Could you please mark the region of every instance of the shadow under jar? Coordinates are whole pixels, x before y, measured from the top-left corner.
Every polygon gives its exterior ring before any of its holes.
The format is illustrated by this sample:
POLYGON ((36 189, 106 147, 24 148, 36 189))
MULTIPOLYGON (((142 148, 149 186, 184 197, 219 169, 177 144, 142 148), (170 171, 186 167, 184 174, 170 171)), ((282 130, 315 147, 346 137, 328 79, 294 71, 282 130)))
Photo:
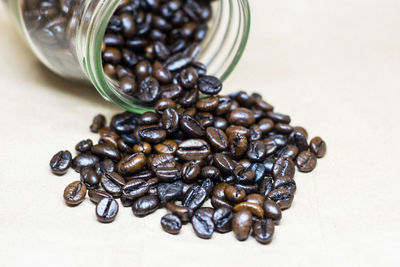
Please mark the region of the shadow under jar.
MULTIPOLYGON (((108 26, 113 15, 123 2, 153 3, 158 1, 161 5, 169 1, 131 0, 107 0, 8 0, 8 7, 12 12, 20 30, 36 55, 48 68, 62 77, 91 83, 105 99, 114 103, 129 111, 137 113, 143 113, 150 110, 154 110, 152 106, 122 92, 119 87, 119 82, 104 73, 102 53, 104 49, 103 40, 108 26)), ((248 0, 215 0, 211 1, 197 0, 182 0, 183 3, 192 2, 209 2, 211 6, 211 17, 207 22, 208 31, 201 43, 201 52, 196 61, 205 64, 207 68, 207 74, 215 76, 224 81, 231 73, 240 59, 247 42, 250 25, 250 13, 248 0)))

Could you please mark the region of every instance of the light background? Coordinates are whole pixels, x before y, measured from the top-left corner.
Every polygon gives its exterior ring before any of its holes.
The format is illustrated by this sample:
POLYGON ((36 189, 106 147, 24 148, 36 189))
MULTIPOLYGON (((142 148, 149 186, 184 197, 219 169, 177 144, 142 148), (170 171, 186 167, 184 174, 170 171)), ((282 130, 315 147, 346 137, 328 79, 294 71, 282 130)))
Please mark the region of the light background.
POLYGON ((285 211, 281 225, 277 227, 273 242, 267 246, 260 245, 252 238, 245 242, 237 242, 231 234, 216 234, 208 241, 197 239, 190 226, 184 227, 180 235, 172 236, 162 232, 159 221, 165 209, 143 219, 134 218, 130 209, 122 208, 115 222, 107 225, 96 222, 93 204, 88 200, 76 208, 65 207, 61 195, 66 185, 79 177, 72 171, 61 177, 51 176, 48 166, 49 159, 57 150, 65 149, 72 150, 77 142, 87 137, 98 139, 87 130, 93 116, 100 112, 109 117, 120 110, 101 98, 94 89, 70 83, 54 75, 41 66, 17 33, 4 8, 0 6, 0 126, 0 256, 3 266, 116 266, 240 266, 399 266, 400 236, 400 177, 399 173, 400 135, 400 0, 291 0, 251 0, 253 22, 251 36, 245 55, 233 74, 224 85, 225 93, 240 89, 259 92, 281 112, 291 114, 294 124, 306 127, 311 136, 320 135, 328 142, 328 154, 311 174, 296 174, 298 189, 292 209, 285 211))

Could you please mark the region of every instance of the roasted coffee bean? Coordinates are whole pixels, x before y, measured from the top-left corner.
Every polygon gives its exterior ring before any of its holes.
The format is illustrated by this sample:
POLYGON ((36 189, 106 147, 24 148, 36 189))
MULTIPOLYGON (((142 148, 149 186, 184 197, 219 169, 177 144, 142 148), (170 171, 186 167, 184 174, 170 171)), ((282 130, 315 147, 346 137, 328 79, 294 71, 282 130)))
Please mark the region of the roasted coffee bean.
POLYGON ((298 147, 299 151, 300 152, 304 151, 308 149, 307 134, 301 130, 296 129, 290 134, 289 138, 289 142, 297 147, 298 147))
POLYGON ((151 144, 156 144, 161 142, 166 139, 167 133, 161 126, 157 125, 147 125, 139 127, 138 133, 139 131, 139 136, 145 141, 151 144))
POLYGON ((139 124, 144 125, 150 125, 155 124, 157 123, 159 119, 159 115, 157 113, 153 112, 144 112, 139 119, 139 124))
POLYGON ((201 184, 201 186, 205 189, 207 193, 207 197, 210 197, 213 191, 214 186, 214 182, 210 179, 208 179, 204 180, 201 184))
POLYGON ((233 157, 235 158, 239 158, 243 156, 246 152, 248 148, 248 141, 246 137, 240 134, 230 134, 228 138, 230 145, 230 151, 233 157))
POLYGON ((247 239, 250 233, 252 225, 252 214, 250 211, 246 210, 241 210, 236 213, 235 214, 232 220, 232 230, 235 236, 239 241, 243 241, 247 239))
POLYGON ((134 179, 143 179, 147 181, 148 180, 154 177, 154 175, 152 171, 148 170, 144 170, 130 176, 126 176, 124 177, 127 182, 134 179))
POLYGON ((205 94, 211 95, 215 95, 219 93, 221 91, 222 87, 222 82, 217 78, 213 76, 204 75, 204 76, 199 77, 198 82, 198 86, 200 91, 205 94))
POLYGON ((146 156, 142 153, 137 153, 135 154, 129 155, 122 158, 120 162, 117 164, 117 168, 118 172, 124 175, 134 174, 135 173, 142 169, 145 165, 147 160, 146 156))
POLYGON ((249 141, 257 141, 261 139, 263 135, 262 131, 260 129, 257 125, 252 125, 249 130, 249 136, 248 134, 249 141))
POLYGON ((96 133, 102 128, 105 126, 106 120, 104 116, 105 115, 99 114, 94 117, 91 125, 90 126, 90 130, 95 133, 96 133))
POLYGON ((232 225, 233 213, 231 209, 224 207, 222 207, 215 210, 213 216, 213 220, 216 232, 224 233, 228 232, 232 230, 232 225))
POLYGON ((242 202, 234 206, 233 210, 236 212, 243 211, 241 210, 246 210, 250 211, 253 215, 259 217, 259 218, 263 218, 264 216, 264 212, 262 206, 259 205, 251 202, 242 202))
POLYGON ((277 159, 273 167, 272 174, 275 179, 279 177, 286 176, 290 176, 288 177, 293 178, 295 173, 295 166, 291 159, 281 157, 277 159))
POLYGON ((106 143, 115 146, 113 147, 117 147, 117 142, 120 137, 117 133, 113 131, 108 127, 104 127, 99 130, 100 138, 100 139, 106 143))
POLYGON ((149 155, 151 152, 152 148, 150 144, 146 142, 140 142, 142 143, 135 144, 132 149, 134 153, 142 153, 146 155, 149 155))
POLYGON ((104 198, 112 198, 112 196, 108 193, 102 190, 94 189, 90 189, 92 190, 88 190, 88 195, 90 199, 92 202, 97 204, 98 203, 104 198))
POLYGON ((293 131, 293 127, 288 124, 282 123, 276 123, 275 126, 275 130, 280 133, 288 134, 292 132, 293 131))
POLYGON ((171 234, 177 234, 179 233, 182 226, 182 224, 180 219, 178 216, 171 214, 167 214, 161 218, 161 225, 164 231, 171 234))
POLYGON ((114 130, 118 133, 129 133, 133 131, 136 127, 139 119, 139 115, 129 112, 125 112, 123 113, 114 115, 111 121, 111 128, 114 130))
POLYGON ((246 192, 243 190, 239 190, 235 187, 231 185, 227 185, 224 190, 224 194, 226 199, 233 203, 237 203, 241 202, 245 199, 246 195, 246 192))
POLYGON ((120 200, 123 207, 132 207, 134 201, 133 199, 129 199, 125 197, 122 195, 121 194, 120 200))
POLYGON ((75 206, 80 204, 84 199, 86 195, 86 191, 87 189, 84 183, 80 181, 75 181, 70 184, 65 188, 64 193, 64 199, 67 205, 71 206, 75 206))
POLYGON ((282 176, 284 177, 279 177, 275 179, 274 186, 275 189, 287 189, 293 196, 297 189, 295 181, 291 178, 287 176, 282 176))
POLYGON ((183 91, 183 92, 178 100, 179 104, 182 106, 187 108, 193 106, 198 101, 199 97, 199 92, 197 88, 196 87, 188 91, 183 91))
POLYGON ((133 152, 132 147, 126 142, 125 142, 122 138, 118 140, 117 145, 120 152, 128 154, 132 154, 133 152))
POLYGON ((97 218, 100 222, 104 223, 108 223, 114 221, 119 209, 118 203, 113 199, 111 198, 104 198, 98 202, 96 208, 96 212, 97 218))
POLYGON ((314 153, 318 158, 321 158, 325 156, 326 152, 326 142, 321 139, 322 138, 317 136, 312 139, 311 139, 309 147, 310 147, 310 151, 314 153))
POLYGON ((221 153, 217 153, 215 154, 214 155, 214 165, 225 175, 229 175, 233 174, 234 168, 235 170, 236 165, 233 161, 229 156, 229 155, 221 153))
POLYGON ((165 98, 162 98, 158 100, 155 105, 155 109, 158 114, 163 114, 164 111, 169 108, 176 108, 176 104, 173 100, 165 98))
POLYGON ((183 88, 178 84, 167 84, 169 85, 164 85, 160 87, 161 93, 161 97, 164 98, 175 99, 179 97, 182 93, 183 92, 183 88))
POLYGON ((214 232, 214 223, 213 221, 214 209, 210 208, 199 208, 194 214, 191 220, 193 228, 197 236, 204 239, 210 239, 212 235, 214 232))
POLYGON ((168 108, 163 112, 162 117, 162 125, 163 129, 167 131, 168 133, 172 133, 176 132, 179 127, 179 116, 177 112, 174 108, 168 108))
POLYGON ((179 144, 178 147, 176 154, 180 159, 188 161, 195 160, 200 160, 206 158, 210 153, 210 147, 209 147, 208 143, 201 139, 188 139, 179 144))
POLYGON ((256 193, 246 195, 245 202, 252 203, 256 204, 262 207, 264 203, 265 197, 260 194, 256 193))
POLYGON ((254 183, 258 184, 262 181, 266 174, 266 172, 265 167, 263 163, 253 163, 248 167, 251 172, 252 170, 255 174, 254 183))
POLYGON ((100 180, 98 176, 98 175, 93 167, 82 167, 80 171, 80 180, 85 183, 86 187, 89 189, 95 189, 99 186, 100 180))
POLYGON ((263 119, 259 121, 258 126, 260 130, 261 130, 263 134, 266 134, 274 129, 274 122, 270 119, 263 119))
POLYGON ((177 150, 178 146, 176 142, 172 140, 166 140, 154 146, 154 151, 159 154, 175 154, 176 150, 177 150))
POLYGON ((228 141, 228 137, 226 135, 223 130, 213 127, 208 127, 206 130, 206 135, 207 139, 213 148, 217 150, 221 151, 225 150, 228 146, 229 145, 228 141))
POLYGON ((65 174, 68 170, 72 163, 72 157, 71 153, 67 150, 63 151, 61 151, 55 154, 50 161, 50 167, 52 172, 57 175, 61 175, 65 174))
POLYGON ((214 117, 213 127, 214 125, 214 127, 222 130, 226 130, 229 124, 228 124, 227 120, 221 117, 214 117))
POLYGON ((247 154, 248 159, 253 162, 261 162, 265 159, 266 153, 266 149, 265 144, 261 141, 253 141, 252 143, 251 141, 248 147, 247 154))
POLYGON ((183 193, 183 185, 182 181, 175 181, 177 182, 169 183, 161 183, 157 185, 157 191, 158 197, 163 204, 164 204, 170 201, 173 201, 182 197, 183 193))
POLYGON ((176 165, 176 161, 173 155, 169 154, 158 154, 154 156, 153 157, 149 162, 150 169, 154 172, 160 167, 175 167, 176 165))
POLYGON ((253 115, 252 111, 246 108, 237 108, 229 113, 227 118, 229 123, 236 125, 247 127, 252 126, 250 125, 254 124, 255 120, 254 113, 253 115))
POLYGON ((238 161, 237 164, 243 166, 244 168, 248 168, 250 167, 252 163, 247 159, 242 159, 238 161))
POLYGON ((241 165, 239 165, 235 168, 234 173, 234 175, 237 182, 243 184, 249 184, 254 182, 256 177, 256 172, 252 170, 241 165))
POLYGON ((277 113, 270 111, 271 112, 267 112, 267 116, 275 122, 289 124, 291 120, 289 116, 283 114, 277 113))
POLYGON ((180 71, 178 81, 179 79, 179 84, 184 88, 192 88, 196 85, 198 78, 198 74, 194 68, 193 67, 189 67, 180 71))
POLYGON ((259 186, 259 192, 262 196, 266 197, 269 193, 270 192, 275 189, 274 186, 274 181, 272 177, 266 176, 261 182, 259 186))
POLYGON ((205 128, 209 127, 213 125, 214 117, 211 112, 197 112, 199 113, 195 114, 195 119, 205 128))
POLYGON ((200 164, 198 162, 194 161, 188 161, 190 162, 186 162, 182 167, 182 176, 183 180, 187 182, 191 182, 195 181, 199 177, 201 170, 200 164))
POLYGON ((203 137, 205 134, 205 130, 203 126, 194 118, 193 117, 188 115, 184 115, 180 121, 180 125, 181 129, 187 136, 194 137, 203 137))
POLYGON ((276 160, 274 158, 270 157, 269 157, 265 159, 263 163, 264 167, 265 167, 265 171, 266 175, 272 175, 274 165, 276 160))
POLYGON ((75 147, 75 150, 81 153, 85 153, 89 151, 90 151, 91 148, 93 144, 92 140, 88 139, 80 141, 75 147))
POLYGON ((263 206, 264 214, 267 219, 270 219, 274 221, 274 223, 279 223, 282 217, 281 209, 280 208, 274 201, 268 199, 264 201, 263 206))
POLYGON ((103 54, 102 58, 104 62, 110 63, 115 65, 120 63, 122 58, 122 56, 120 50, 116 48, 110 47, 108 47, 103 53, 103 54))
POLYGON ((117 173, 115 172, 111 172, 113 173, 108 173, 102 174, 101 179, 101 184, 104 189, 110 194, 114 197, 120 197, 122 193, 122 189, 125 185, 125 181, 123 177, 117 173))
POLYGON ((173 77, 170 71, 164 67, 162 63, 158 61, 156 61, 155 63, 154 61, 152 68, 153 76, 158 80, 160 84, 167 84, 171 82, 173 77))
POLYGON ((222 208, 226 208, 232 210, 233 208, 233 207, 230 203, 230 202, 222 198, 216 197, 212 197, 211 200, 211 204, 215 209, 222 208))
POLYGON ((208 97, 200 98, 198 102, 196 104, 196 108, 201 111, 208 112, 210 112, 214 110, 218 107, 219 99, 217 96, 212 96, 208 97))
POLYGON ((310 172, 315 168, 317 163, 317 159, 315 154, 309 151, 303 151, 297 156, 296 163, 298 167, 299 171, 304 172, 310 172))
POLYGON ((247 193, 245 194, 250 194, 258 192, 259 188, 258 190, 258 185, 254 184, 236 184, 236 188, 239 190, 243 190, 242 189, 247 193))
POLYGON ((255 99, 249 95, 245 92, 243 91, 238 91, 234 97, 236 101, 238 101, 239 104, 246 107, 251 107, 254 103, 255 99))
POLYGON ((133 179, 128 182, 123 186, 122 191, 123 196, 128 199, 136 199, 146 194, 151 186, 144 180, 142 179, 133 179))
POLYGON ((161 180, 157 177, 153 177, 153 178, 147 180, 147 182, 149 185, 150 186, 157 185, 160 181, 161 180))
POLYGON ((159 201, 157 197, 152 195, 147 195, 149 196, 144 196, 138 199, 134 202, 132 206, 132 210, 135 216, 142 217, 143 217, 152 213, 156 211, 159 207, 159 201))
POLYGON ((102 158, 110 158, 108 159, 119 161, 117 160, 121 159, 121 155, 117 148, 111 145, 107 144, 96 144, 98 145, 94 145, 91 149, 91 152, 96 155, 102 158))
POLYGON ((212 166, 206 166, 202 168, 201 167, 201 171, 200 175, 202 179, 210 179, 216 181, 218 181, 221 175, 221 173, 216 167, 212 166))
POLYGON ((115 170, 115 165, 113 161, 109 159, 106 159, 102 161, 97 163, 96 164, 94 167, 96 172, 99 177, 102 173, 103 173, 116 171, 115 170))
POLYGON ((156 101, 159 96, 160 92, 160 86, 158 81, 154 77, 148 76, 140 82, 137 97, 142 101, 146 103, 151 103, 156 101))
POLYGON ((189 222, 193 214, 192 210, 188 209, 187 207, 179 206, 172 202, 168 202, 165 207, 168 210, 173 214, 179 217, 183 224, 189 222))
POLYGON ((233 135, 239 135, 246 136, 246 138, 249 134, 249 129, 246 128, 242 126, 230 125, 226 130, 227 137, 228 136, 233 135))
POLYGON ((268 219, 262 219, 257 221, 256 221, 253 226, 253 232, 254 236, 259 243, 263 244, 267 244, 271 242, 274 232, 274 224, 272 220, 268 219))
POLYGON ((181 179, 182 174, 180 169, 175 167, 158 167, 155 173, 158 178, 163 182, 172 182, 181 179))
POLYGON ((191 188, 186 193, 182 202, 184 207, 186 207, 192 210, 195 210, 202 206, 202 205, 205 201, 207 197, 207 192, 203 187, 199 186, 195 186, 191 188))
POLYGON ((292 159, 290 160, 295 160, 299 152, 299 149, 294 145, 287 145, 283 147, 276 152, 276 156, 278 157, 282 157, 292 159))
POLYGON ((84 167, 92 167, 96 165, 99 161, 99 158, 96 156, 92 154, 79 154, 74 158, 72 163, 72 167, 78 172, 84 167))
POLYGON ((293 194, 291 194, 289 190, 285 189, 276 189, 272 191, 267 195, 267 198, 275 202, 282 210, 290 207, 294 197, 293 194))

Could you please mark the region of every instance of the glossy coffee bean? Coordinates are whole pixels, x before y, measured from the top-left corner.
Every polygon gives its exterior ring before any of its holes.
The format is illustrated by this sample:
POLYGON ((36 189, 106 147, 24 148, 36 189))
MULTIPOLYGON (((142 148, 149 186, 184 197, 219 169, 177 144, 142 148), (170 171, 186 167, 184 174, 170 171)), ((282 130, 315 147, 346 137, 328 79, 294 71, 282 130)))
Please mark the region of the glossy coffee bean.
POLYGON ((188 115, 184 115, 180 121, 180 125, 181 129, 187 136, 194 137, 203 137, 205 134, 205 130, 203 126, 194 118, 193 117, 188 115))
POLYGON ((86 191, 87 189, 84 183, 80 181, 75 181, 70 184, 65 188, 63 196, 64 198, 65 203, 70 206, 75 206, 80 204, 84 199, 86 195, 86 191))
POLYGON ((299 152, 299 150, 297 146, 293 145, 287 145, 283 147, 276 152, 276 156, 278 157, 282 157, 292 159, 290 160, 295 160, 299 152))
POLYGON ((213 127, 208 127, 206 130, 206 135, 207 139, 212 147, 217 150, 220 151, 226 150, 229 144, 228 142, 228 138, 226 135, 223 130, 213 127))
POLYGON ((274 179, 271 177, 266 176, 261 182, 259 186, 259 192, 262 196, 266 197, 269 193, 270 192, 275 189, 274 186, 274 179))
POLYGON ((182 175, 181 170, 180 168, 174 167, 158 167, 155 173, 158 178, 159 178, 161 182, 172 182, 178 180, 180 180, 182 175))
POLYGON ((227 127, 226 132, 227 136, 234 135, 240 135, 248 137, 247 136, 250 134, 249 129, 248 129, 242 126, 230 125, 231 126, 227 127))
POLYGON ((98 202, 96 206, 96 213, 98 221, 99 221, 103 223, 109 223, 113 221, 114 221, 119 209, 118 203, 113 199, 111 198, 104 198, 98 202))
POLYGON ((266 153, 266 149, 265 144, 261 141, 251 141, 248 147, 247 154, 246 154, 248 159, 253 162, 261 162, 265 159, 266 153))
POLYGON ((268 199, 266 200, 265 200, 262 207, 263 207, 265 217, 274 221, 274 223, 279 223, 282 217, 281 209, 280 208, 274 201, 268 199))
POLYGON ((211 95, 215 95, 219 93, 222 89, 222 82, 217 78, 212 76, 204 75, 198 79, 198 86, 200 91, 205 94, 211 95))
POLYGON ((163 111, 161 123, 162 121, 162 128, 168 132, 168 133, 172 133, 178 130, 179 126, 179 116, 177 112, 174 108, 167 108, 164 112, 163 111))
POLYGON ((240 190, 244 189, 243 190, 247 193, 245 194, 252 194, 258 192, 258 185, 256 184, 236 184, 236 187, 240 190))
POLYGON ((120 162, 117 165, 117 169, 120 174, 125 175, 133 174, 141 170, 145 165, 147 160, 146 156, 142 153, 138 153, 130 155, 123 157, 120 162))
POLYGON ((105 126, 106 120, 104 116, 105 115, 99 114, 94 117, 91 125, 90 126, 90 130, 95 133, 96 133, 102 128, 105 126))
POLYGON ((262 219, 257 221, 256 221, 253 226, 253 232, 254 236, 259 243, 263 244, 267 244, 271 242, 274 232, 274 224, 272 220, 268 219, 262 219))
POLYGON ((99 186, 100 180, 98 176, 98 175, 93 167, 85 167, 80 170, 80 177, 81 181, 85 183, 86 187, 89 189, 95 189, 99 186))
POLYGON ((105 159, 102 161, 95 164, 94 168, 98 176, 99 176, 103 173, 116 171, 115 170, 115 165, 113 161, 109 159, 105 159))
POLYGON ((207 197, 207 192, 203 187, 199 186, 194 186, 188 190, 185 195, 182 202, 184 207, 186 207, 192 210, 195 210, 202 206, 202 205, 205 201, 207 197))
POLYGON ((235 170, 236 165, 230 157, 229 155, 221 153, 217 153, 215 154, 214 155, 214 166, 218 168, 224 175, 229 175, 233 174, 234 168, 235 170))
POLYGON ((197 88, 195 86, 193 89, 189 90, 183 91, 178 100, 179 104, 184 107, 187 108, 192 106, 195 105, 199 98, 199 92, 197 88))
POLYGON ((183 88, 178 84, 167 84, 169 85, 164 85, 160 87, 161 93, 161 97, 164 98, 175 99, 179 97, 182 93, 183 92, 183 88))
POLYGON ((136 199, 146 194, 151 186, 144 180, 142 179, 133 179, 128 182, 123 186, 122 191, 123 196, 128 199, 136 199))
POLYGON ((232 203, 237 203, 242 202, 245 198, 246 196, 246 192, 243 190, 239 190, 235 187, 231 185, 229 185, 225 187, 224 192, 225 198, 231 202, 232 203))
POLYGON ((228 232, 232 230, 232 225, 233 213, 231 209, 224 207, 222 207, 215 210, 213 216, 213 220, 216 232, 224 233, 228 232))
POLYGON ((191 182, 195 181, 199 177, 201 170, 200 164, 198 162, 194 161, 188 161, 190 162, 186 162, 182 167, 182 176, 183 180, 187 182, 191 182))
POLYGON ((282 123, 289 124, 291 120, 289 116, 283 114, 277 113, 270 111, 271 112, 267 112, 267 116, 275 122, 280 123, 282 123))
POLYGON ((75 147, 75 150, 81 153, 84 153, 89 152, 93 144, 92 140, 88 139, 80 141, 75 147))
POLYGON ((157 125, 147 125, 143 126, 140 126, 138 130, 139 134, 139 135, 142 139, 143 140, 151 144, 156 144, 161 142, 166 139, 167 133, 161 126, 157 125))
POLYGON ((118 150, 123 153, 128 154, 132 154, 133 152, 132 148, 130 144, 126 142, 125 142, 122 138, 118 140, 117 145, 118 150))
POLYGON ((318 158, 321 158, 325 156, 326 152, 326 145, 325 141, 323 141, 321 137, 313 137, 315 138, 311 139, 309 147, 311 152, 315 154, 318 158))
POLYGON ((296 146, 299 150, 299 153, 308 149, 307 135, 304 131, 297 129, 295 129, 289 136, 289 143, 290 143, 296 146))
POLYGON ((198 237, 205 239, 210 239, 212 235, 214 232, 214 223, 213 221, 214 209, 205 207, 206 208, 199 208, 194 214, 191 220, 192 225, 195 232, 198 237))
POLYGON ((296 164, 300 172, 311 172, 316 166, 317 162, 317 158, 315 154, 309 151, 303 151, 298 155, 296 160, 296 164))
POLYGON ((233 211, 237 212, 242 210, 246 210, 250 211, 253 215, 259 217, 259 218, 263 218, 264 216, 264 212, 262 206, 259 205, 251 202, 242 202, 240 203, 235 205, 233 209, 233 211))
POLYGON ((229 123, 236 125, 247 127, 251 126, 253 123, 254 125, 255 119, 254 115, 249 109, 245 108, 239 108, 230 112, 227 118, 229 123))
POLYGON ((290 176, 288 177, 293 178, 295 173, 295 166, 291 159, 281 157, 277 159, 273 167, 272 174, 275 179, 279 177, 286 176, 290 176))
POLYGON ((193 67, 189 67, 180 71, 178 81, 179 79, 179 84, 184 88, 192 88, 196 85, 198 78, 198 74, 194 68, 193 67))
POLYGON ((276 123, 274 128, 275 128, 276 131, 280 133, 289 134, 293 131, 293 127, 288 124, 282 123, 276 123))
POLYGON ((67 150, 63 151, 61 151, 55 154, 50 161, 50 167, 52 172, 57 175, 61 175, 65 174, 68 170, 68 169, 72 164, 72 157, 71 153, 67 150))
POLYGON ((153 156, 151 160, 148 161, 150 167, 148 168, 151 169, 154 173, 158 168, 163 167, 175 167, 176 165, 176 161, 173 155, 169 154, 158 154, 154 156, 153 156))
POLYGON ((216 167, 212 166, 206 166, 202 168, 201 169, 200 175, 202 179, 210 179, 216 181, 218 181, 221 175, 221 172, 216 167))
POLYGON ((274 129, 274 122, 270 119, 263 119, 259 121, 258 126, 260 130, 261 130, 263 134, 266 134, 274 129))
POLYGON ((214 125, 214 127, 225 131, 227 128, 229 124, 228 124, 227 120, 221 117, 214 117, 213 127, 214 125))
POLYGON ((173 234, 177 234, 179 233, 182 226, 182 224, 180 219, 178 216, 171 214, 166 214, 168 215, 164 215, 161 219, 161 225, 163 230, 168 233, 173 234))
POLYGON ((196 104, 196 108, 201 111, 206 112, 210 112, 214 110, 218 107, 219 99, 217 96, 212 96, 208 97, 200 98, 198 102, 196 104))
POLYGON ((75 170, 79 172, 83 167, 93 167, 99 162, 99 158, 96 156, 92 154, 79 154, 73 159, 72 166, 75 170))
POLYGON ((98 145, 94 145, 91 149, 91 152, 96 155, 102 158, 108 158, 112 160, 118 161, 121 157, 121 155, 117 148, 111 145, 107 144, 96 144, 98 145))
POLYGON ((230 210, 234 209, 230 202, 222 198, 216 197, 212 197, 211 200, 211 205, 216 209, 222 208, 226 208, 230 210))
POLYGON ((206 158, 210 153, 210 148, 208 144, 208 143, 201 139, 188 139, 179 144, 176 153, 177 156, 183 160, 189 161, 194 160, 200 160, 206 158))
POLYGON ((246 210, 241 210, 236 213, 235 214, 232 220, 232 230, 235 236, 239 241, 243 241, 247 239, 250 233, 252 225, 252 214, 250 211, 246 210))
POLYGON ((265 198, 265 197, 260 194, 256 193, 252 193, 254 194, 250 194, 246 196, 245 201, 249 203, 253 203, 258 205, 262 207, 263 207, 264 202, 265 198))
POLYGON ((137 88, 137 83, 134 77, 128 76, 126 75, 119 79, 119 87, 122 92, 128 95, 132 95, 136 92, 137 88))
POLYGON ((140 100, 146 103, 150 103, 154 102, 158 99, 160 92, 160 86, 158 80, 153 77, 149 76, 140 82, 137 95, 140 100))
POLYGON ((175 141, 167 139, 161 143, 158 144, 154 146, 154 151, 159 154, 175 154, 176 150, 178 149, 178 145, 175 141))
POLYGON ((150 125, 155 124, 157 123, 159 119, 159 115, 157 113, 153 112, 146 112, 142 114, 139 119, 139 123, 142 125, 150 125))
POLYGON ((108 193, 105 191, 97 189, 90 189, 92 190, 88 190, 88 195, 91 201, 96 204, 100 202, 103 198, 112 198, 112 196, 108 193))
POLYGON ((182 181, 175 181, 177 182, 169 183, 161 183, 157 185, 157 191, 158 197, 160 200, 162 204, 164 204, 168 202, 173 201, 182 197, 183 193, 183 185, 182 181))
POLYGON ((151 195, 147 195, 149 196, 144 196, 138 199, 134 202, 132 206, 132 210, 135 216, 142 217, 143 217, 152 213, 156 211, 159 207, 159 201, 158 197, 151 195))
POLYGON ((173 214, 179 217, 182 223, 186 223, 189 222, 193 214, 192 210, 191 210, 186 207, 181 206, 176 204, 173 202, 168 202, 165 207, 168 210, 173 214))
POLYGON ((272 191, 267 195, 267 198, 275 202, 282 210, 285 209, 290 208, 291 205, 294 197, 287 189, 276 189, 272 191))
POLYGON ((284 177, 279 177, 275 179, 274 186, 275 189, 286 189, 292 194, 294 194, 295 193, 297 188, 294 179, 291 178, 287 176, 282 176, 284 177))
POLYGON ((102 174, 101 179, 101 184, 104 189, 110 194, 114 197, 120 197, 122 194, 122 189, 125 185, 125 181, 123 177, 117 173, 115 172, 111 172, 113 173, 108 173, 102 174))
POLYGON ((228 138, 230 145, 230 151, 233 157, 236 158, 241 158, 246 152, 248 148, 248 141, 246 137, 240 134, 230 134, 228 138))
POLYGON ((140 142, 142 143, 135 144, 132 149, 133 153, 142 153, 146 155, 149 155, 151 152, 152 148, 150 144, 146 142, 140 142))

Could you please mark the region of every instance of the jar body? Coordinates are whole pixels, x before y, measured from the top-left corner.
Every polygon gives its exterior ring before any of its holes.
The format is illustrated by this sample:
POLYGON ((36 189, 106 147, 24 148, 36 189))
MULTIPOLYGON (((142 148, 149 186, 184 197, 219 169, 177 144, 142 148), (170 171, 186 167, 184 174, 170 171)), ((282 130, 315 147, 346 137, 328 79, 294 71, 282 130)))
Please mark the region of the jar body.
MULTIPOLYGON (((36 55, 50 70, 65 78, 86 81, 94 85, 102 96, 128 110, 136 112, 143 112, 147 110, 139 101, 120 94, 118 84, 106 76, 103 70, 101 56, 102 41, 108 24, 114 12, 120 4, 120 0, 61 0, 57 1, 49 0, 8 0, 9 7, 12 11, 20 30, 36 55)), ((202 51, 198 60, 206 65, 209 74, 214 75, 224 80, 231 72, 242 55, 248 37, 250 21, 250 15, 247 0, 218 0, 212 2, 212 16, 208 24, 209 30, 206 37, 201 43, 202 51)))

